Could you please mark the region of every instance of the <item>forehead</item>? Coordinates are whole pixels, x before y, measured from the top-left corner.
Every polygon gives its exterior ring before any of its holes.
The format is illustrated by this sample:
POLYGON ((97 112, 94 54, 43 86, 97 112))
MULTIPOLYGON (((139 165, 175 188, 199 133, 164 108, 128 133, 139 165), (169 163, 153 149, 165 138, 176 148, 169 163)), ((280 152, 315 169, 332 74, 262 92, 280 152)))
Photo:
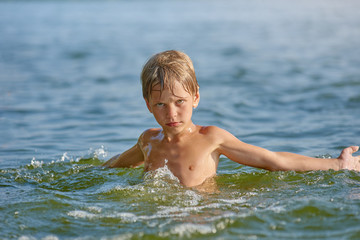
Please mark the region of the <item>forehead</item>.
POLYGON ((182 84, 178 82, 174 82, 172 86, 164 86, 164 87, 161 91, 161 87, 160 84, 156 84, 156 85, 152 87, 151 94, 151 98, 154 99, 160 99, 167 98, 171 97, 184 98, 190 97, 192 95, 187 91, 186 91, 182 84))

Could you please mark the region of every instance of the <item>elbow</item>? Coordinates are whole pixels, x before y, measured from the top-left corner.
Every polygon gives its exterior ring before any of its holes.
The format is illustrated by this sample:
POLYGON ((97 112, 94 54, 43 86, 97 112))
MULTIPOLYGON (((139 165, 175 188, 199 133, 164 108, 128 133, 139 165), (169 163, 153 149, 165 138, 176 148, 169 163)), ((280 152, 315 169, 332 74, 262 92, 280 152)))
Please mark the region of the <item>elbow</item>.
POLYGON ((119 155, 117 155, 111 158, 107 161, 101 165, 103 167, 110 168, 114 168, 118 167, 116 166, 118 163, 118 159, 119 155))
POLYGON ((106 162, 101 165, 101 167, 108 168, 114 168, 113 164, 110 162, 110 160, 106 162))

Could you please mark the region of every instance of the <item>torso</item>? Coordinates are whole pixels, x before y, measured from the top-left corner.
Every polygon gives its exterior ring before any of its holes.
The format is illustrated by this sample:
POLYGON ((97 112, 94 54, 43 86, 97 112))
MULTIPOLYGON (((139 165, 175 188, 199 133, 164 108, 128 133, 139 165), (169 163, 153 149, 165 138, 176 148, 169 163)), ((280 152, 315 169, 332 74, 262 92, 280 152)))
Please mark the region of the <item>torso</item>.
POLYGON ((215 176, 219 160, 219 154, 217 151, 217 144, 215 138, 208 134, 208 127, 196 126, 196 130, 177 140, 169 141, 162 135, 162 129, 152 129, 145 131, 139 142, 144 156, 144 171, 153 171, 164 166, 165 162, 169 169, 180 181, 180 183, 186 186, 194 186, 202 184, 207 179, 215 176))

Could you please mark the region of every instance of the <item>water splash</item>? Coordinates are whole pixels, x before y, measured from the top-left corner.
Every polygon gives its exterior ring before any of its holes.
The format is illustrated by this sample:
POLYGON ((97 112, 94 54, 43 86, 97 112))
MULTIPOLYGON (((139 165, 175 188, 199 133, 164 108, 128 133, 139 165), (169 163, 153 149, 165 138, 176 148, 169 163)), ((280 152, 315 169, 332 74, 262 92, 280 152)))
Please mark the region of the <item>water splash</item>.
POLYGON ((90 158, 101 159, 105 159, 107 157, 108 153, 108 152, 104 146, 102 145, 101 144, 100 148, 95 149, 91 148, 88 151, 87 155, 86 155, 81 158, 90 158))
POLYGON ((167 165, 168 161, 169 160, 165 159, 165 164, 164 166, 153 171, 146 172, 144 175, 144 181, 147 183, 151 183, 157 186, 163 186, 164 184, 167 185, 171 183, 176 185, 180 184, 180 180, 174 175, 168 167, 167 165))
POLYGON ((333 158, 332 155, 331 155, 327 153, 325 154, 314 156, 317 158, 328 159, 333 158))
POLYGON ((104 146, 102 144, 101 147, 97 149, 95 149, 94 153, 94 157, 99 158, 106 158, 108 154, 108 153, 104 146))
POLYGON ((43 161, 39 161, 35 159, 37 158, 33 157, 31 161, 31 162, 30 166, 34 168, 39 168, 43 166, 43 161))
POLYGON ((61 156, 60 161, 64 162, 66 160, 70 160, 70 158, 67 154, 67 152, 66 152, 61 156))
MULTIPOLYGON (((58 225, 68 222, 81 227, 95 223, 110 232, 110 235, 123 237, 126 232, 118 229, 127 229, 136 226, 142 227, 144 235, 149 236, 154 232, 164 238, 194 238, 202 236, 211 238, 225 229, 235 229, 257 231, 260 226, 268 231, 275 231, 286 228, 296 229, 296 223, 305 224, 309 221, 319 227, 323 225, 316 225, 322 217, 337 219, 333 212, 341 212, 353 221, 358 219, 353 213, 354 205, 359 206, 359 174, 347 171, 315 171, 306 173, 254 171, 247 172, 243 170, 236 174, 219 174, 216 180, 221 193, 205 193, 193 188, 184 187, 169 169, 167 160, 163 167, 143 175, 143 168, 127 169, 104 169, 95 167, 101 160, 93 158, 88 159, 77 157, 65 152, 56 161, 46 162, 33 158, 31 164, 15 169, 0 169, 0 177, 4 184, 11 184, 16 187, 4 188, 3 193, 10 192, 17 197, 2 203, 11 210, 4 211, 7 218, 20 222, 25 215, 30 216, 23 224, 24 228, 35 228, 31 219, 40 220, 49 214, 59 219, 58 225), (332 197, 331 199, 319 198, 322 194, 332 197), (347 201, 343 201, 345 195, 347 201)), ((89 149, 89 155, 98 156, 105 152, 104 147, 98 149, 89 149)), ((142 238, 137 232, 125 236, 131 238, 142 238)), ((53 221, 49 220, 45 223, 50 229, 53 221)), ((35 237, 36 233, 28 232, 35 237)), ((268 233, 263 231, 264 237, 268 233)))

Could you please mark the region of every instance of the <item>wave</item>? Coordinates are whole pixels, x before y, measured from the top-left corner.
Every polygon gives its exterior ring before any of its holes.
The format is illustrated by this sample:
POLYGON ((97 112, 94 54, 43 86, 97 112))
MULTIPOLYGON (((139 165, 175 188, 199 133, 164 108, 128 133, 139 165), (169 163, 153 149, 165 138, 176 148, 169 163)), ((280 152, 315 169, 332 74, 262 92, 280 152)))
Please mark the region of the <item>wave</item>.
POLYGON ((126 239, 143 238, 194 238, 199 237, 212 238, 226 234, 231 238, 250 238, 254 236, 291 238, 290 234, 296 232, 298 238, 315 238, 321 234, 331 234, 349 236, 355 236, 358 230, 354 224, 360 221, 357 212, 360 207, 359 173, 350 171, 313 171, 304 173, 290 172, 271 172, 245 167, 238 167, 235 171, 228 161, 211 183, 216 185, 216 191, 203 191, 196 188, 188 188, 181 185, 177 179, 166 166, 150 173, 143 174, 143 168, 125 169, 111 169, 99 167, 104 161, 103 157, 107 154, 105 147, 97 149, 90 149, 88 153, 78 157, 65 152, 56 160, 47 163, 33 158, 25 167, 0 169, 0 210, 6 221, 0 228, 0 238, 10 238, 14 232, 18 238, 43 239, 47 237, 74 239, 80 237, 89 239, 104 238, 122 238, 126 239), (347 222, 345 227, 341 222, 347 222), (84 232, 84 227, 90 231, 84 232))

